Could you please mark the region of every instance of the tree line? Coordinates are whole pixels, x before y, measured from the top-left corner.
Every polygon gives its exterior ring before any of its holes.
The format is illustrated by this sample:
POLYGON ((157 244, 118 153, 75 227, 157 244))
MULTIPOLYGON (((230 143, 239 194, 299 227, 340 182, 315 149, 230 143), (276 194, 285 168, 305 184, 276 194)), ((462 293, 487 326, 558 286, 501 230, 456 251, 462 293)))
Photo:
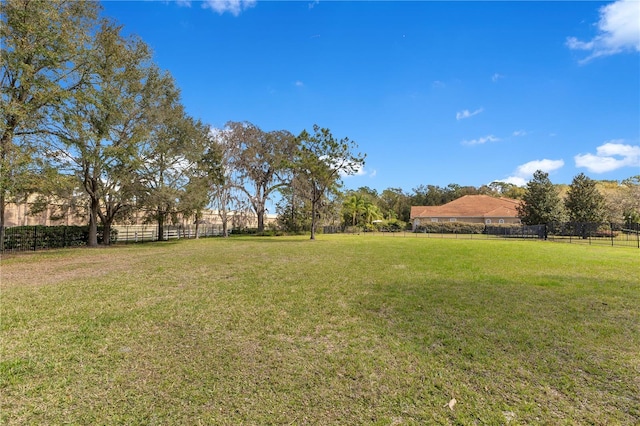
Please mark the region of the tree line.
POLYGON ((102 225, 107 245, 112 224, 141 214, 158 225, 161 237, 164 225, 186 217, 198 225, 205 207, 217 210, 226 236, 232 213, 250 211, 256 216, 258 231, 264 231, 268 205, 274 201, 279 227, 292 232, 310 232, 313 240, 318 223, 358 227, 403 229, 409 224, 411 205, 441 205, 465 195, 487 194, 524 200, 521 217, 525 223, 545 223, 552 220, 640 220, 640 176, 620 182, 595 182, 579 174, 571 185, 552 185, 545 173, 537 172, 525 188, 500 181, 477 187, 452 184, 447 186, 421 185, 407 193, 402 188, 342 190, 342 177, 354 174, 364 165, 365 155, 357 152, 357 144, 347 137, 335 138, 329 129, 317 125, 296 135, 286 130, 266 131, 249 122, 229 122, 219 130, 187 114, 172 76, 155 64, 149 47, 136 36, 124 36, 122 27, 108 18, 100 17, 100 6, 97 2, 14 0, 0 2, 2 77, 0 123, 0 245, 3 241, 6 203, 24 200, 31 193, 39 196, 31 211, 42 210, 52 199, 64 201, 60 214, 69 206, 86 212, 89 224, 89 246, 97 246, 97 227, 102 225))
POLYGON ((522 222, 526 224, 546 224, 556 222, 591 222, 640 223, 640 174, 620 181, 596 181, 581 173, 573 178, 571 184, 553 184, 549 178, 548 173, 538 170, 524 187, 498 181, 477 187, 473 186, 464 186, 453 183, 446 186, 430 185, 420 185, 408 193, 399 188, 388 188, 380 192, 368 187, 362 187, 355 190, 347 191, 339 197, 338 207, 334 209, 334 222, 346 226, 374 229, 382 227, 390 229, 402 229, 409 226, 411 206, 437 206, 446 204, 465 195, 487 195, 497 197, 505 197, 522 201, 518 212, 522 222))
POLYGON ((356 144, 347 138, 336 139, 328 129, 316 126, 295 136, 287 131, 266 132, 249 123, 228 123, 223 130, 213 131, 209 125, 187 114, 181 102, 179 90, 170 74, 155 64, 149 47, 136 36, 124 36, 122 27, 112 20, 100 16, 101 8, 97 2, 9 0, 0 3, 2 54, 0 144, 0 245, 3 239, 6 204, 38 192, 42 206, 52 197, 86 207, 89 224, 89 246, 97 245, 97 224, 104 226, 105 244, 109 244, 110 228, 114 222, 141 211, 160 228, 177 216, 198 218, 204 207, 217 205, 226 227, 225 211, 248 204, 258 217, 258 227, 263 230, 266 204, 275 191, 288 187, 312 206, 312 225, 326 194, 339 186, 341 176, 355 173, 364 163, 364 155, 355 152, 356 144))

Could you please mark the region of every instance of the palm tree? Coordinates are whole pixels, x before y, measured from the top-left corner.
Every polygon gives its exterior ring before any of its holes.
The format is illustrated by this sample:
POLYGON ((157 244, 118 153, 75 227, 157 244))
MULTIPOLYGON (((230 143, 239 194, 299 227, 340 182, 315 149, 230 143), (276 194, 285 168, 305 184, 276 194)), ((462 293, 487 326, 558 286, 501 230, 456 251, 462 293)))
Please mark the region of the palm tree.
POLYGON ((366 224, 371 224, 373 220, 381 219, 383 216, 378 207, 374 204, 368 201, 364 201, 364 207, 363 211, 365 218, 366 224))
POLYGON ((352 217, 352 226, 355 226, 358 216, 365 212, 365 203, 364 199, 359 195, 355 194, 351 196, 344 202, 343 207, 352 217))

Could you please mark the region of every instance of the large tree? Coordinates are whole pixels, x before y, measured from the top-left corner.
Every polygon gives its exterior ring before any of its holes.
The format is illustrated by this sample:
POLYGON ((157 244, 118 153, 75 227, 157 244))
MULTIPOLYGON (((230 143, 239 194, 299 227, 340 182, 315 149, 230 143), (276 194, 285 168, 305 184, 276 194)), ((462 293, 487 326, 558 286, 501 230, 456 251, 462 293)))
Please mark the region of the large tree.
POLYGON ((155 220, 158 225, 158 240, 164 240, 165 225, 171 217, 177 220, 178 216, 196 216, 208 203, 208 195, 207 178, 210 170, 215 177, 217 159, 209 144, 209 132, 208 127, 188 116, 180 102, 179 93, 170 75, 152 68, 146 85, 156 86, 148 91, 153 94, 153 102, 146 106, 147 125, 149 131, 146 138, 139 143, 139 159, 136 173, 141 186, 137 204, 144 209, 148 220, 155 220), (204 165, 206 170, 201 170, 204 165))
POLYGON ((210 127, 198 121, 196 127, 196 135, 200 142, 195 144, 201 155, 196 156, 197 162, 190 174, 189 182, 185 188, 181 202, 183 218, 193 216, 196 227, 196 238, 198 238, 198 230, 205 208, 211 205, 214 195, 214 188, 224 185, 223 160, 221 151, 211 134, 210 127))
POLYGON ((239 213, 247 208, 243 194, 239 188, 242 187, 239 173, 234 167, 237 158, 240 154, 240 147, 235 143, 235 139, 230 128, 222 129, 210 129, 210 140, 213 146, 220 156, 220 177, 219 181, 214 183, 210 186, 211 196, 211 206, 219 217, 222 225, 222 235, 227 238, 229 234, 229 225, 239 213))
POLYGON ((31 137, 39 134, 52 111, 58 107, 81 86, 84 80, 86 62, 83 54, 100 7, 96 2, 70 1, 3 0, 0 4, 0 49, 2 86, 0 93, 0 250, 3 244, 5 206, 9 198, 23 191, 33 177, 31 162, 39 151, 30 146, 31 137))
POLYGON ((604 220, 605 216, 605 201, 603 196, 598 190, 596 186, 596 182, 588 177, 583 173, 574 177, 568 191, 565 201, 565 205, 571 222, 582 223, 598 223, 604 220))
POLYGON ((230 122, 226 124, 229 131, 229 137, 236 153, 233 158, 232 166, 235 171, 237 182, 237 188, 246 195, 257 217, 258 232, 264 231, 264 220, 267 202, 275 191, 287 184, 284 175, 288 172, 289 162, 295 141, 294 137, 288 130, 265 132, 258 127, 248 122, 230 122))
POLYGON ((97 246, 97 225, 99 219, 104 227, 104 243, 109 244, 109 233, 111 224, 133 200, 139 187, 135 172, 139 164, 138 145, 148 136, 150 115, 154 110, 158 97, 162 97, 163 86, 158 83, 158 74, 151 62, 151 57, 148 47, 137 38, 124 38, 120 32, 120 28, 107 21, 103 21, 87 54, 90 65, 87 76, 88 84, 83 85, 82 89, 64 103, 64 108, 55 115, 50 128, 50 134, 54 137, 51 153, 67 171, 77 175, 89 201, 89 246, 97 246))
POLYGON ((314 125, 312 134, 304 130, 297 138, 297 149, 293 158, 293 166, 296 177, 301 183, 301 192, 311 202, 311 239, 315 240, 315 230, 317 223, 319 208, 327 193, 341 185, 341 175, 353 175, 364 166, 365 155, 353 152, 357 145, 346 137, 339 140, 335 139, 329 129, 314 125))
POLYGON ((546 224, 563 221, 564 217, 563 206, 558 191, 549 178, 549 174, 540 170, 535 171, 532 179, 527 183, 524 194, 522 198, 522 202, 518 207, 518 213, 522 222, 529 225, 546 224))

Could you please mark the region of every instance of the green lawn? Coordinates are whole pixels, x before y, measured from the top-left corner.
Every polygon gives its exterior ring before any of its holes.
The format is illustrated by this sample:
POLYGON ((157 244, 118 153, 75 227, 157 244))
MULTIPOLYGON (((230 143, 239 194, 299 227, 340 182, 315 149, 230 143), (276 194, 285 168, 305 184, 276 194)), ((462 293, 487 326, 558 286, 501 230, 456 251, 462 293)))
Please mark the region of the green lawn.
POLYGON ((598 247, 534 241, 467 240, 337 235, 320 237, 315 243, 302 237, 208 239, 96 249, 73 249, 4 257, 1 268, 0 424, 187 424, 381 424, 640 424, 640 250, 629 248, 598 247))

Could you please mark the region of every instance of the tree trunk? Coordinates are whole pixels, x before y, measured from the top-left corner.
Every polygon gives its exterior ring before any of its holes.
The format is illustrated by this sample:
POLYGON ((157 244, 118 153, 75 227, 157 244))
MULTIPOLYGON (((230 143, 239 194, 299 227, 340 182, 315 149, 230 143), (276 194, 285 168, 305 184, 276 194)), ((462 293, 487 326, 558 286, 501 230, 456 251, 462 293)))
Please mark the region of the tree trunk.
POLYGON ((5 185, 8 183, 8 175, 11 173, 7 166, 7 152, 13 136, 13 130, 17 125, 17 119, 12 114, 7 121, 5 130, 0 141, 0 170, 4 176, 0 176, 0 246, 0 252, 4 251, 5 223, 6 195, 7 194, 5 185))
POLYGON ((296 232, 298 231, 296 222, 295 221, 295 193, 292 193, 291 202, 291 218, 290 227, 292 231, 296 232))
POLYGON ((159 212, 158 219, 158 241, 164 241, 164 214, 163 212, 159 212))
POLYGON ((87 243, 89 247, 98 247, 97 236, 97 228, 98 216, 99 200, 92 197, 90 201, 90 207, 89 230, 88 241, 87 243))
POLYGON ((226 214, 222 220, 222 234, 224 238, 228 237, 228 221, 226 216, 226 214))
POLYGON ((6 205, 5 200, 6 200, 5 196, 4 189, 0 189, 0 252, 4 251, 5 228, 5 207, 6 205))
POLYGON ((264 218, 265 214, 264 209, 258 209, 257 215, 258 227, 258 231, 259 233, 264 232, 264 218))
POLYGON ((111 242, 110 239, 110 234, 112 226, 112 220, 109 220, 103 223, 103 245, 108 246, 109 246, 111 242))
POLYGON ((311 235, 310 239, 315 241, 315 237, 316 217, 316 208, 317 202, 313 201, 312 202, 312 214, 311 231, 311 235))

